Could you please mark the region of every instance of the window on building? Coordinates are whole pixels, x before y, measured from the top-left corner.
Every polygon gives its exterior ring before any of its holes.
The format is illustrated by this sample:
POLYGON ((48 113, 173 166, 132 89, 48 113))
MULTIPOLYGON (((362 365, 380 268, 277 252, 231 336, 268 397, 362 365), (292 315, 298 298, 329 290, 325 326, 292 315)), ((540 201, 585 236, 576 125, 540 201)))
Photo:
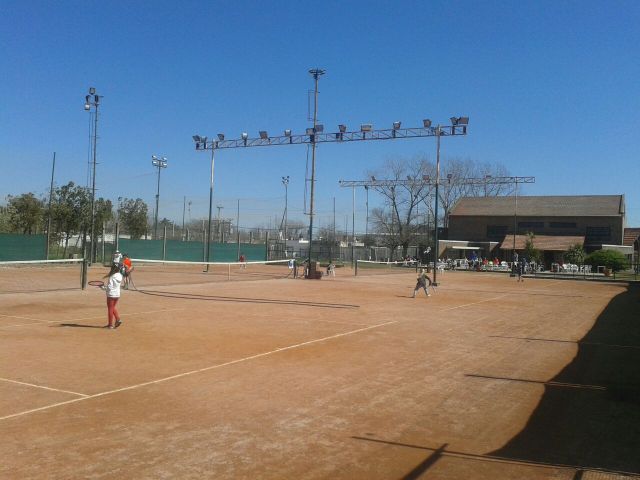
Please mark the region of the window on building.
POLYGON ((577 223, 575 222, 550 222, 549 225, 552 228, 561 228, 565 229, 573 228, 577 228, 577 223))
POLYGON ((605 241, 609 241, 611 237, 611 228, 607 226, 605 227, 586 227, 586 241, 589 242, 605 241))
POLYGON ((507 234, 508 228, 507 226, 497 225, 487 225, 487 238, 494 239, 502 239, 507 234))
POLYGON ((533 228, 544 228, 544 222, 532 221, 525 221, 521 222, 518 222, 518 228, 520 229, 533 228))

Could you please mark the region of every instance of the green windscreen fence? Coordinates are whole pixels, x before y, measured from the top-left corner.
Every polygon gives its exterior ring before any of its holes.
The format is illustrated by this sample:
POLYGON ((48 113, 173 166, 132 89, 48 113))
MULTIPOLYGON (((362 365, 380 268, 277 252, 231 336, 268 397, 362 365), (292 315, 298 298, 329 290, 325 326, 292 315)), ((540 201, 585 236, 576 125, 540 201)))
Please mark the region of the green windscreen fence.
MULTIPOLYGON (((119 250, 132 258, 155 260, 200 261, 205 261, 205 244, 202 242, 167 240, 163 255, 163 240, 135 240, 120 238, 119 243, 119 250)), ((210 243, 210 262, 234 262, 238 260, 238 243, 210 243)), ((247 261, 264 261, 266 256, 265 244, 256 244, 240 243, 240 254, 244 256, 247 261)), ((109 258, 115 246, 109 243, 105 258, 109 258)))
POLYGON ((46 247, 46 235, 33 235, 11 234, 0 234, 0 261, 36 260, 41 260, 45 259, 46 247))

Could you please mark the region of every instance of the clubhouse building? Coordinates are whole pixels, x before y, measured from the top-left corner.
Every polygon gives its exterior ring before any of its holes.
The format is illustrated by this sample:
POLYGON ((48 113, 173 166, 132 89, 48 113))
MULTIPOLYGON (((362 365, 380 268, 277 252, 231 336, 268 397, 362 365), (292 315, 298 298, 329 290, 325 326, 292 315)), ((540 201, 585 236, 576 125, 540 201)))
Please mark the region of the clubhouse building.
POLYGON ((553 196, 465 197, 460 199, 449 214, 448 239, 440 242, 439 257, 455 258, 469 257, 469 251, 474 251, 480 256, 510 260, 514 250, 522 252, 529 234, 534 234, 533 246, 542 252, 545 264, 562 261, 562 254, 576 244, 583 246, 587 253, 604 248, 616 250, 630 257, 635 253, 633 247, 627 245, 630 239, 625 239, 625 208, 624 195, 588 195, 584 196, 553 196))

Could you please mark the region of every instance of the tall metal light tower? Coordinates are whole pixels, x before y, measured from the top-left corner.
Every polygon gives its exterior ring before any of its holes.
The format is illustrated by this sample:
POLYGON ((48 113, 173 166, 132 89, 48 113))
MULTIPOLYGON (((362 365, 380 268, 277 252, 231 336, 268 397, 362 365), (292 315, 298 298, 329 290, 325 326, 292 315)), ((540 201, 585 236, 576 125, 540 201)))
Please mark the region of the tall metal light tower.
POLYGON ((160 187, 160 173, 162 168, 167 168, 167 157, 158 157, 154 155, 152 157, 152 165, 158 168, 157 181, 156 206, 155 209, 154 232, 154 239, 158 239, 158 234, 157 230, 158 224, 159 197, 160 187))
POLYGON ((315 82, 314 97, 313 131, 311 137, 312 154, 311 175, 310 198, 310 207, 309 214, 310 218, 309 229, 309 241, 308 258, 309 272, 312 258, 313 232, 314 201, 315 179, 315 162, 316 144, 317 122, 318 94, 318 85, 319 77, 325 74, 325 70, 317 68, 309 70, 309 72, 313 77, 315 82))
POLYGON ((95 87, 89 87, 89 94, 85 96, 84 111, 90 111, 92 106, 95 108, 94 119, 93 138, 92 153, 92 188, 91 211, 90 244, 89 264, 95 262, 95 237, 94 233, 95 225, 95 196, 97 152, 97 135, 98 113, 98 108, 101 96, 97 95, 95 87))

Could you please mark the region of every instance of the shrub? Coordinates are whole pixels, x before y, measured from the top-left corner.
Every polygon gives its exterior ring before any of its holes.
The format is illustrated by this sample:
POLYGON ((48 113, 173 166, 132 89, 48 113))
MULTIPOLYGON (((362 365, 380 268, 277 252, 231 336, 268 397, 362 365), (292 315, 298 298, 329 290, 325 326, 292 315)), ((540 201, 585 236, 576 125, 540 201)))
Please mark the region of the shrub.
POLYGON ((629 267, 628 261, 622 253, 612 250, 598 250, 588 255, 585 259, 585 263, 594 266, 592 267, 603 266, 613 271, 618 271, 623 270, 629 267))
POLYGON ((584 263, 585 258, 586 254, 582 245, 578 244, 575 244, 568 249, 563 256, 565 262, 572 264, 576 264, 580 265, 584 263))

